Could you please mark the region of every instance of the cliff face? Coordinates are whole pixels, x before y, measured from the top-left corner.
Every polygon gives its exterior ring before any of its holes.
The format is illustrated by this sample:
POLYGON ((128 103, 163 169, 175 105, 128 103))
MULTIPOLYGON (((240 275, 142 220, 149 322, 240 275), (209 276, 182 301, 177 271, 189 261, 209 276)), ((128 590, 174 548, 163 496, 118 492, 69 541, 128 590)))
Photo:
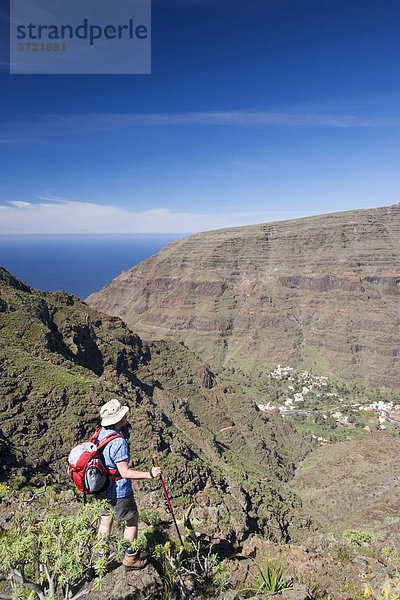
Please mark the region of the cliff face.
POLYGON ((172 338, 184 341, 191 349, 214 364, 236 364, 246 369, 279 363, 318 368, 328 374, 337 374, 348 379, 364 379, 375 385, 393 387, 400 383, 399 355, 400 351, 400 204, 388 207, 332 214, 303 219, 201 233, 169 244, 157 254, 117 277, 111 284, 86 300, 91 306, 111 315, 119 316, 136 332, 146 339, 172 338))

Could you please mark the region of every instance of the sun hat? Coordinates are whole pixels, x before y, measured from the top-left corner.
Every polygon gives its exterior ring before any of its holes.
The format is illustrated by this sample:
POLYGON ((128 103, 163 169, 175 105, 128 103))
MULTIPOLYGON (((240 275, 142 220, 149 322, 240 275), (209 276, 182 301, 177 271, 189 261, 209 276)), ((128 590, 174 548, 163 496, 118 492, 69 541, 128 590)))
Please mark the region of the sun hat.
POLYGON ((114 398, 102 406, 100 410, 101 422, 101 426, 106 426, 115 424, 122 420, 129 410, 129 406, 122 406, 118 399, 114 398))

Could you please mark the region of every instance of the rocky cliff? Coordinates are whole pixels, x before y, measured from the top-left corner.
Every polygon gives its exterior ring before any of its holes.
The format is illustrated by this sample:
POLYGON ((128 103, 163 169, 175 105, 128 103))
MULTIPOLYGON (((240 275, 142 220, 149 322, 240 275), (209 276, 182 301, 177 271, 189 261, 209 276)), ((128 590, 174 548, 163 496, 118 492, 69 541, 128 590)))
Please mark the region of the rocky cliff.
POLYGON ((115 278, 112 283, 86 300, 91 306, 108 314, 119 316, 135 331, 148 340, 170 338, 183 341, 188 347, 213 364, 236 365, 249 372, 255 365, 263 367, 281 363, 315 368, 327 374, 337 374, 348 379, 361 379, 379 386, 396 387, 400 382, 400 204, 388 207, 331 214, 302 219, 200 233, 169 244, 157 254, 115 278))

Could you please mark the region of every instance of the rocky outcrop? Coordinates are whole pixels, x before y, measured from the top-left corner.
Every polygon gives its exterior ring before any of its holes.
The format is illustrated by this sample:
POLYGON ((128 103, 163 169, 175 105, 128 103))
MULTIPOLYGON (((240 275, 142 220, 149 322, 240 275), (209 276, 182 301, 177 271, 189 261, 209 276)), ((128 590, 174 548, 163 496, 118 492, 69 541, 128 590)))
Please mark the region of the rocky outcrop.
POLYGON ((315 367, 326 374, 337 374, 348 379, 362 379, 379 386, 396 387, 400 382, 400 204, 388 207, 332 214, 302 219, 201 233, 169 244, 157 254, 117 277, 111 284, 86 300, 91 306, 108 314, 119 316, 136 332, 146 339, 152 340, 170 337, 181 341, 212 364, 234 364, 248 371, 255 365, 265 367, 278 363, 315 367))

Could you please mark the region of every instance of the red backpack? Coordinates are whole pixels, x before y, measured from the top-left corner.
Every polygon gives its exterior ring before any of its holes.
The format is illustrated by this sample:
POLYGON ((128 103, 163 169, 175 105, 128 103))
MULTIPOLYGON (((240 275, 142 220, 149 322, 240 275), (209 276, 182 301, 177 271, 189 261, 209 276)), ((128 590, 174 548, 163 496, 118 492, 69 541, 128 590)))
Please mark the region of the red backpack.
POLYGON ((88 442, 80 444, 72 449, 68 458, 68 474, 77 487, 84 495, 84 503, 86 503, 86 495, 89 494, 99 495, 105 492, 110 486, 112 482, 121 479, 117 469, 110 469, 105 466, 100 450, 113 440, 119 438, 124 438, 121 434, 115 431, 106 436, 99 442, 98 439, 102 427, 100 427, 94 433, 88 442))

